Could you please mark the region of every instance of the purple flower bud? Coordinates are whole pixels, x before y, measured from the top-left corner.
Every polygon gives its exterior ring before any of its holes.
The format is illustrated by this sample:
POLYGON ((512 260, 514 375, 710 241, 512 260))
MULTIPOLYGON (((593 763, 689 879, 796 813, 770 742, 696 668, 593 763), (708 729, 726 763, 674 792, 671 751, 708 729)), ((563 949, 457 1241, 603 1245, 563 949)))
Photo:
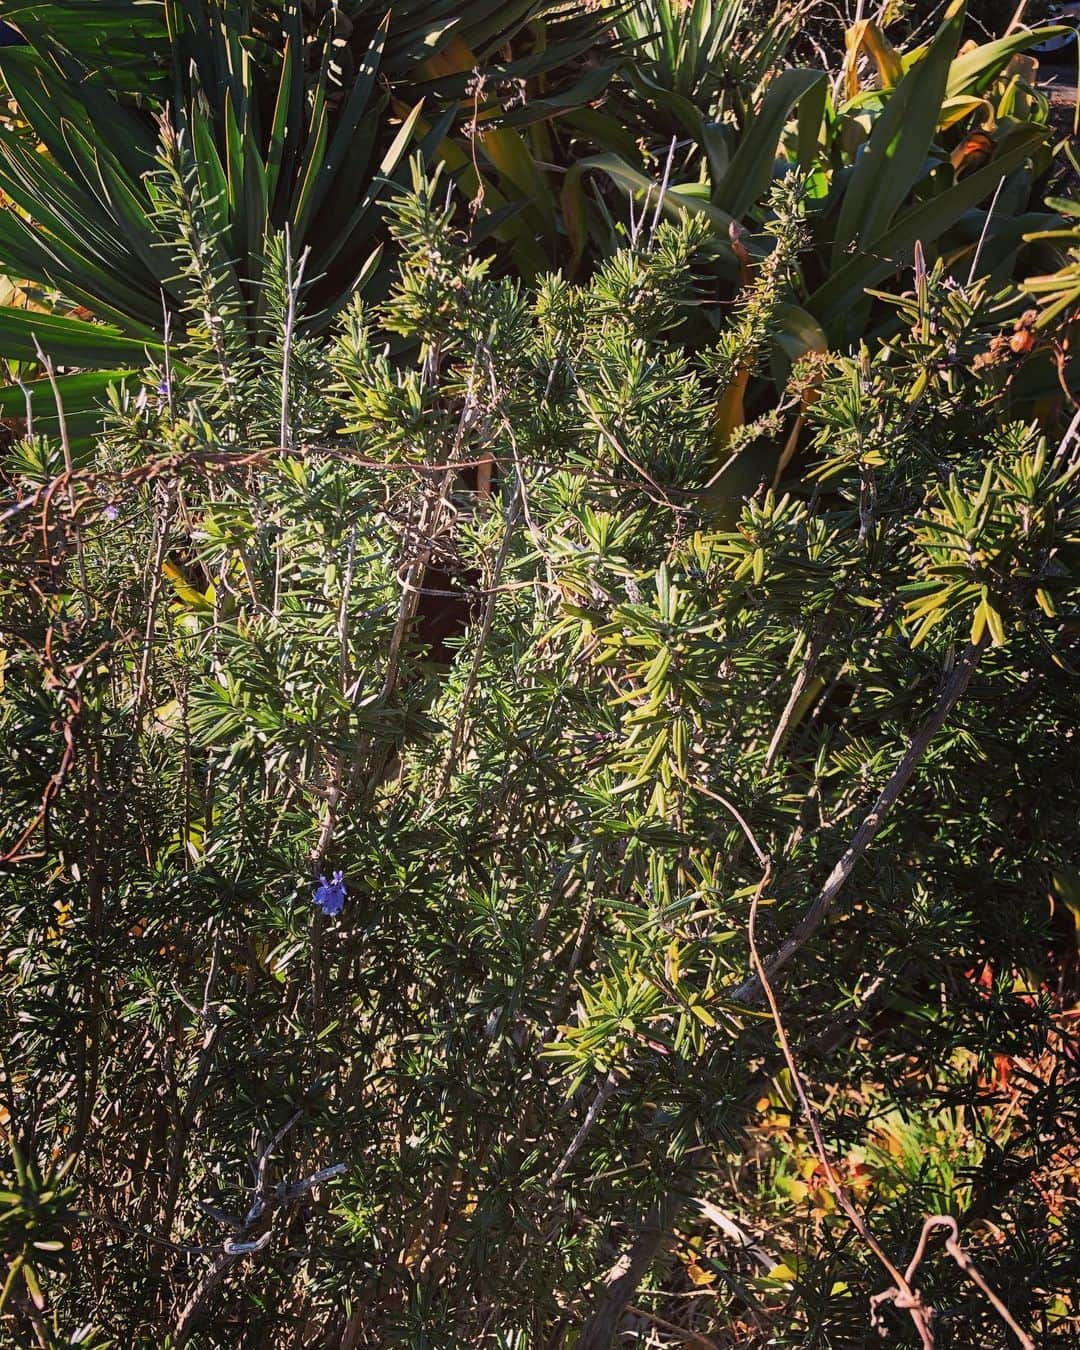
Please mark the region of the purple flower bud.
POLYGON ((319 877, 319 884, 314 893, 314 903, 321 908, 325 915, 335 915, 341 912, 346 894, 346 888, 343 881, 343 872, 335 871, 329 882, 324 875, 319 877))
POLYGON ((106 505, 103 511, 104 517, 110 521, 114 521, 118 519, 119 515, 119 508, 113 503, 106 505))

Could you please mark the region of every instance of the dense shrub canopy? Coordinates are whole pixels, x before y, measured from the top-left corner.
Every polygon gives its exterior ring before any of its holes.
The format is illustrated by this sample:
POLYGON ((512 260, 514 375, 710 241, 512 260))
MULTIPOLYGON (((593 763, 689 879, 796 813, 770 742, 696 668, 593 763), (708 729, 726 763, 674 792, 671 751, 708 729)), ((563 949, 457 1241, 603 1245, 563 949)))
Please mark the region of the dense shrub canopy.
MULTIPOLYGON (((1054 171, 1036 105, 1014 153, 963 219, 941 215, 942 239, 911 236, 874 293, 856 284, 855 341, 807 326, 823 270, 849 168, 796 163, 721 235, 716 212, 638 207, 576 279, 519 265, 521 245, 449 180, 417 153, 407 188, 386 186, 385 289, 355 294, 321 334, 302 322, 309 259, 284 230, 258 237, 258 333, 238 288, 231 224, 201 190, 199 156, 177 131, 143 181, 174 277, 175 314, 88 422, 61 418, 64 387, 47 350, 11 370, 30 415, 8 437, 0 515, 0 894, 4 939, 0 1120, 11 1151, 0 1201, 5 1334, 16 1345, 607 1347, 617 1334, 643 1344, 839 1346, 1075 1344, 1076 1018, 1080 863, 1076 821, 1080 430, 1069 360, 1075 313, 1030 311, 1014 275, 1030 247, 1050 272, 1065 222, 1027 204, 1054 171), (926 1219, 949 1227, 904 1277, 926 1219), (994 234, 994 181, 1018 219, 994 234), (35 424, 34 374, 53 400, 35 424)), ((643 101, 642 136, 682 110, 643 61, 613 106, 643 101)), ((949 70, 957 9, 923 59, 949 70)), ((896 209, 915 211, 931 190, 921 171, 896 209)), ((107 327, 67 313, 66 341, 107 327)), ((740 96, 760 100, 767 61, 740 96)))

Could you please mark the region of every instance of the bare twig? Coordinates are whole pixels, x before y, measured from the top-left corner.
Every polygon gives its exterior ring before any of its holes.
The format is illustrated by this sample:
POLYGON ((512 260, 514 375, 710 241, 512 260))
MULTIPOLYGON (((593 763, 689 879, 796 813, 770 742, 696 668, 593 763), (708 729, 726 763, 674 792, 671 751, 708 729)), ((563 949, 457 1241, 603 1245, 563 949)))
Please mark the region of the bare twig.
POLYGON ((150 575, 145 628, 133 717, 136 726, 140 727, 149 688, 149 679, 153 648, 153 638, 162 581, 164 560, 169 541, 169 528, 171 509, 171 492, 162 504, 160 512, 155 515, 153 531, 154 538, 148 561, 150 575))
POLYGON ((767 1251, 751 1238, 731 1217, 712 1202, 705 1199, 694 1197, 690 1203, 696 1207, 704 1217, 712 1223, 742 1251, 753 1257, 766 1273, 772 1270, 779 1262, 777 1257, 767 1251))
POLYGON ((291 430, 289 412, 290 370, 296 319, 297 299, 303 283, 303 277, 310 250, 306 248, 300 258, 295 277, 293 271, 291 230, 286 222, 284 233, 287 303, 283 339, 280 416, 280 445, 287 449, 291 446, 291 430))
POLYGON ((214 1292, 236 1262, 265 1248, 271 1240, 273 1214, 279 1209, 294 1204, 319 1184, 345 1173, 347 1164, 337 1163, 292 1183, 269 1184, 269 1167, 272 1156, 284 1138, 300 1119, 303 1112, 297 1111, 275 1133, 261 1151, 255 1165, 255 1182, 252 1203, 236 1234, 222 1242, 219 1254, 178 1314, 174 1342, 178 1350, 187 1344, 214 1292))
POLYGON ((752 900, 748 926, 751 960, 769 1006, 780 1047, 803 1112, 812 1134, 816 1152, 830 1190, 857 1232, 889 1275, 893 1283, 891 1288, 871 1298, 871 1317, 877 1323, 876 1309, 884 1302, 891 1302, 900 1310, 908 1312, 926 1350, 934 1350, 933 1310, 923 1302, 912 1281, 924 1257, 930 1232, 936 1227, 949 1228, 946 1249, 970 1280, 983 1292, 998 1314, 1018 1338, 1024 1350, 1035 1350, 1034 1344, 981 1274, 973 1260, 960 1244, 956 1219, 946 1215, 932 1216, 925 1221, 916 1251, 906 1270, 902 1274, 871 1233, 865 1219, 853 1202, 837 1176, 826 1148, 817 1112, 811 1103, 780 1012, 777 1000, 758 949, 756 937, 756 920, 759 903, 771 879, 771 864, 766 867, 752 900))
POLYGON ((563 1177, 592 1130, 604 1107, 618 1086, 618 1078, 614 1070, 610 1070, 600 1085, 582 1123, 550 1177, 550 1185, 556 1185, 563 1177))
POLYGON ((967 281, 968 288, 973 286, 977 275, 978 267, 998 201, 1006 181, 1004 174, 1000 180, 988 210, 972 261, 967 281))
MULTIPOLYGON (((652 499, 673 510, 679 509, 662 486, 656 480, 645 467, 632 458, 603 420, 572 366, 567 361, 567 366, 570 371, 578 391, 580 401, 591 417, 593 425, 600 435, 622 460, 650 486, 657 495, 652 499)), ((651 498, 653 493, 647 493, 651 498)))
POLYGON ((1067 462, 1068 457, 1067 453, 1071 443, 1075 439, 1080 447, 1080 406, 1074 415, 1060 442, 1054 456, 1055 462, 1060 461, 1067 462))
POLYGON ((1019 0, 1019 3, 1008 26, 1005 30, 1003 36, 1006 37, 1015 30, 1020 27, 1023 22, 1029 0, 1019 0))
MULTIPOLYGON (((1007 1307, 986 1280, 969 1254, 959 1242, 959 1231, 956 1219, 950 1215, 938 1214, 925 1219, 915 1253, 905 1272, 905 1279, 911 1284, 926 1252, 930 1234, 936 1227, 944 1227, 949 1231, 945 1243, 946 1250, 963 1272, 985 1296, 1002 1320, 1015 1335, 1023 1350, 1035 1350, 1035 1342, 1017 1322, 1007 1307)), ((871 1302, 874 1313, 883 1303, 891 1303, 905 1310, 907 1306, 900 1289, 892 1288, 875 1295, 871 1302)))
POLYGON ((165 292, 162 289, 161 294, 163 317, 163 354, 165 374, 165 383, 166 397, 170 418, 175 416, 175 392, 173 386, 171 352, 172 315, 168 308, 165 292))
MULTIPOLYGON (((310 249, 304 249, 295 277, 293 273, 292 242, 290 229, 287 223, 284 230, 285 278, 287 296, 282 355, 279 444, 286 453, 291 449, 292 441, 290 418, 290 372, 296 316, 297 300, 302 284, 304 270, 310 249)), ((281 583, 284 560, 284 552, 279 534, 275 544, 274 559, 273 610, 276 617, 280 612, 281 583)))
MULTIPOLYGON (((883 826, 891 809, 904 791, 933 739, 966 689, 976 668, 984 646, 985 639, 967 646, 953 665, 930 715, 911 741, 905 754, 873 805, 856 830, 847 849, 832 870, 807 913, 774 954, 765 960, 763 967, 771 978, 781 969, 810 941, 830 912, 834 902, 860 860, 883 826)), ((736 1003, 752 1003, 759 1001, 763 992, 760 976, 756 974, 726 996, 736 1003)))
POLYGON ((793 1084, 812 1134, 817 1154, 830 1190, 859 1235, 888 1273, 903 1300, 903 1307, 910 1313, 925 1350, 933 1350, 934 1343, 929 1310, 925 1308, 899 1268, 895 1265, 870 1231, 863 1217, 836 1176, 824 1140, 816 1110, 811 1104, 787 1035, 775 996, 757 946, 756 923, 759 904, 772 879, 772 863, 767 860, 762 876, 755 890, 751 904, 748 925, 748 933, 751 961, 771 1012, 781 1050, 793 1084))
POLYGON ((792 687, 789 697, 768 747, 764 767, 766 773, 771 772, 788 735, 797 708, 814 675, 824 642, 821 633, 813 633, 809 640, 805 656, 792 687))
POLYGON ((721 805, 734 819, 750 845, 760 865, 765 866, 768 860, 767 856, 740 810, 725 796, 696 781, 680 775, 683 782, 689 787, 721 805))
POLYGON ((665 199, 670 182, 674 156, 677 144, 677 138, 673 134, 666 159, 664 172, 660 186, 658 199, 650 230, 650 243, 654 241, 659 226, 665 199))
MULTIPOLYGON (((357 529, 355 523, 350 530, 345 572, 343 578, 337 625, 339 680, 339 691, 343 700, 348 703, 350 676, 348 630, 348 603, 354 578, 357 529)), ((330 782, 325 794, 327 809, 321 824, 318 836, 310 855, 313 872, 317 874, 325 859, 336 827, 344 774, 341 764, 336 759, 331 767, 330 782)), ((339 732, 345 734, 348 712, 343 711, 339 720, 339 732)))
POLYGON ((55 400, 62 448, 68 485, 69 505, 86 616, 90 617, 93 611, 81 530, 76 517, 76 505, 71 478, 75 471, 65 411, 52 360, 45 355, 35 335, 34 340, 36 353, 46 373, 55 400))
POLYGON ((626 1312, 650 1322, 664 1330, 670 1331, 678 1335, 684 1345, 695 1345, 701 1347, 705 1350, 718 1350, 717 1344, 692 1328, 684 1327, 670 1321, 650 1310, 628 1305, 626 1312))
MULTIPOLYGON (((238 449, 223 447, 179 452, 144 460, 124 470, 105 470, 86 467, 64 472, 31 494, 8 504, 0 514, 0 525, 19 515, 49 504, 56 493, 71 484, 83 485, 88 489, 106 483, 134 486, 192 470, 221 474, 263 466, 285 454, 304 459, 320 457, 387 475, 406 475, 422 478, 484 466, 490 462, 489 454, 430 462, 371 459, 345 446, 307 443, 286 448, 278 445, 238 449)), ((590 471, 593 485, 615 488, 641 488, 635 480, 602 473, 595 467, 590 471)), ((528 462, 530 469, 566 469, 562 463, 532 456, 528 462)), ((672 487, 668 491, 689 499, 700 496, 701 490, 672 487)), ((668 497, 663 504, 679 509, 668 497)))
MULTIPOLYGON (((423 578, 431 556, 431 545, 426 543, 405 563, 398 614, 390 641, 385 674, 380 696, 384 700, 389 699, 397 685, 401 653, 410 624, 414 618, 423 578)), ((423 540, 434 537, 439 527, 451 486, 451 470, 446 470, 437 495, 427 494, 421 507, 414 537, 423 540)))

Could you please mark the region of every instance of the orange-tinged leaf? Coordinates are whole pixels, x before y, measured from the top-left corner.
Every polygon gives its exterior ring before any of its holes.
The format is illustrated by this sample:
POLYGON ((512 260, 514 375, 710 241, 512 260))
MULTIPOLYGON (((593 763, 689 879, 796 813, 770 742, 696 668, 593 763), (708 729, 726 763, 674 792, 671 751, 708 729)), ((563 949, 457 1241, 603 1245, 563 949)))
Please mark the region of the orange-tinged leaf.
POLYGON ((712 446, 716 452, 725 449, 734 431, 743 426, 746 420, 745 407, 745 397, 750 378, 749 368, 741 368, 736 374, 719 401, 714 419, 712 433, 712 446))
POLYGON ((850 100, 856 97, 860 90, 858 70, 858 59, 863 50, 871 57, 877 69, 881 89, 892 89, 904 75, 904 67, 900 55, 886 37, 878 24, 870 20, 862 20, 849 28, 845 34, 846 54, 844 68, 845 97, 850 100))
POLYGON ((462 37, 454 36, 436 53, 419 64, 420 78, 437 79, 475 70, 479 63, 475 54, 462 37))
POLYGON ((717 1278, 715 1272, 705 1270, 695 1262, 692 1262, 686 1267, 688 1276, 694 1285, 699 1287, 709 1285, 715 1282, 717 1278))

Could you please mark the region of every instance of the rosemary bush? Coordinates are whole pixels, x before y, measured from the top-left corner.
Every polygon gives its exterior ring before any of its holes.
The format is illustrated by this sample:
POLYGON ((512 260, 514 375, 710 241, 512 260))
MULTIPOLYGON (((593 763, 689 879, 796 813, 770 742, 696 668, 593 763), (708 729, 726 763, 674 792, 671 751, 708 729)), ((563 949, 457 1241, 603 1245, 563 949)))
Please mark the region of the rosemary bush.
MULTIPOLYGON (((869 1296, 893 1287, 837 1200, 847 1196, 892 1262, 906 1267, 926 1217, 943 1213, 1014 1322, 1044 1345, 1075 1343, 1075 1221, 1056 1190, 1079 1111, 1062 992, 1076 993, 1075 675, 1079 525, 1077 436, 1010 420, 995 347, 1008 333, 985 290, 923 271, 888 347, 798 364, 782 402, 723 447, 758 464, 760 445, 795 447, 784 472, 737 502, 718 497, 715 416, 733 369, 770 345, 776 305, 806 243, 796 189, 774 197, 776 250, 708 351, 686 350, 709 229, 694 220, 647 230, 582 285, 547 276, 533 291, 494 276, 454 227, 444 185, 420 173, 393 210, 400 276, 383 304, 352 303, 328 348, 293 333, 292 278, 279 251, 267 262, 275 336, 261 361, 247 358, 239 317, 199 269, 206 219, 174 222, 193 318, 138 391, 115 392, 106 427, 82 462, 31 430, 6 454, 2 597, 3 1117, 13 1148, 0 1225, 11 1274, 3 1293, 4 1336, 19 1346, 602 1346, 621 1328, 642 1343, 872 1344, 874 1317, 898 1344, 920 1344, 917 1313, 869 1296), (815 1151, 802 1090, 824 1135, 815 1151)), ((934 1243, 912 1279, 944 1345, 989 1346, 1013 1334, 965 1268, 934 1243)))

